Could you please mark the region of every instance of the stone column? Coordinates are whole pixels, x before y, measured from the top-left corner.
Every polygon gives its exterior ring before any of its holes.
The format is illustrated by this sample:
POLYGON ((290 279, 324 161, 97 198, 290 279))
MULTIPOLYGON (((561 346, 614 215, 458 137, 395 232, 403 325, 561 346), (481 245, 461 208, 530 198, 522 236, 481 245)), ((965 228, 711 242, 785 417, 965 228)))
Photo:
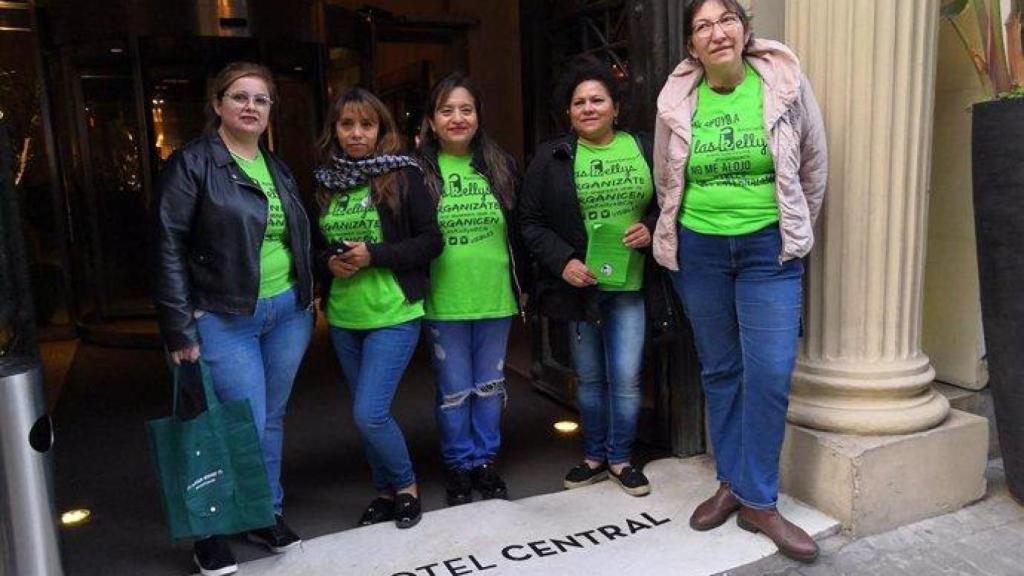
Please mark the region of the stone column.
POLYGON ((920 346, 925 252, 928 179, 930 172, 939 0, 788 0, 786 18, 786 41, 797 53, 821 104, 828 135, 830 171, 826 201, 818 223, 819 236, 809 261, 804 337, 794 376, 789 421, 815 429, 862 434, 911 433, 939 425, 949 413, 948 401, 930 388, 935 372, 920 346))
POLYGON ((824 208, 818 222, 816 245, 808 265, 804 337, 794 376, 787 432, 780 467, 783 491, 839 519, 848 533, 867 535, 956 509, 983 496, 988 435, 986 419, 955 410, 930 387, 935 373, 921 346, 923 278, 940 0, 786 0, 786 43, 796 51, 817 95, 828 133, 830 172, 824 208))

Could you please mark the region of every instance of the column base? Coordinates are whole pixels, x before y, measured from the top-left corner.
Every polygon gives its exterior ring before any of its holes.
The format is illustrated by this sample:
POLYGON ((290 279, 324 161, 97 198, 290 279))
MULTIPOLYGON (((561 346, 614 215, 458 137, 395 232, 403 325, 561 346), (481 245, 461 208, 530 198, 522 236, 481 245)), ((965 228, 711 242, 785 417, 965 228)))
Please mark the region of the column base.
POLYGON ((840 521, 845 532, 857 537, 878 533, 934 516, 952 512, 983 497, 986 488, 985 473, 988 443, 988 421, 984 418, 953 409, 946 420, 936 428, 912 434, 892 436, 861 436, 831 433, 788 424, 780 465, 782 492, 809 504, 840 521))
POLYGON ((856 435, 890 435, 909 434, 930 428, 944 421, 949 411, 949 401, 931 388, 935 373, 926 354, 921 354, 906 360, 866 363, 830 361, 826 362, 800 358, 794 372, 787 420, 794 424, 816 429, 856 435))

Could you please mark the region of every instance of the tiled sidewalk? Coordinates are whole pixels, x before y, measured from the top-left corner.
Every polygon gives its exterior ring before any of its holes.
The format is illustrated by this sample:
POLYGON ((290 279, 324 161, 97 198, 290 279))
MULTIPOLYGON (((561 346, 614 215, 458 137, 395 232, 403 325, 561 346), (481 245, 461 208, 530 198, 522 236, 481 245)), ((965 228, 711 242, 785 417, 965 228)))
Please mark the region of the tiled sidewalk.
POLYGON ((832 536, 819 542, 823 553, 816 564, 805 566, 776 555, 738 569, 723 572, 719 576, 849 576, 858 575, 902 576, 965 575, 976 576, 1014 576, 1024 574, 1024 509, 1011 498, 1006 490, 1001 460, 992 460, 987 470, 988 494, 980 502, 956 512, 923 521, 887 532, 857 540, 841 535, 832 536))

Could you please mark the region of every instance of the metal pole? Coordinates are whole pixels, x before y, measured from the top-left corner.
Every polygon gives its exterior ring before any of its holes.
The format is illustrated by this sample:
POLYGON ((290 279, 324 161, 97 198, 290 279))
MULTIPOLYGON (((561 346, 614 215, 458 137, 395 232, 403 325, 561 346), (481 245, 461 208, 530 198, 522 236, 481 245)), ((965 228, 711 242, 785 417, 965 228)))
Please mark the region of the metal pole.
POLYGON ((58 543, 52 481, 52 464, 49 453, 53 440, 52 423, 45 410, 41 370, 38 362, 30 358, 0 358, 0 576, 63 576, 58 543))

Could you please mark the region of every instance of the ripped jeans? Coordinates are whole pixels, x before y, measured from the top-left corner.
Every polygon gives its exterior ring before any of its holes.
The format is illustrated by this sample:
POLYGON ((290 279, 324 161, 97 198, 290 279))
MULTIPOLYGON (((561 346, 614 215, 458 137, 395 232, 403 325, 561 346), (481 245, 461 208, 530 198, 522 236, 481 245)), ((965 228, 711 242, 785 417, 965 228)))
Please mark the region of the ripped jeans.
POLYGON ((437 383, 437 402, 436 415, 441 437, 442 456, 447 467, 467 470, 492 461, 497 453, 501 443, 500 423, 502 411, 507 398, 504 375, 504 363, 512 317, 505 318, 458 321, 426 320, 431 345, 433 369, 437 383))

